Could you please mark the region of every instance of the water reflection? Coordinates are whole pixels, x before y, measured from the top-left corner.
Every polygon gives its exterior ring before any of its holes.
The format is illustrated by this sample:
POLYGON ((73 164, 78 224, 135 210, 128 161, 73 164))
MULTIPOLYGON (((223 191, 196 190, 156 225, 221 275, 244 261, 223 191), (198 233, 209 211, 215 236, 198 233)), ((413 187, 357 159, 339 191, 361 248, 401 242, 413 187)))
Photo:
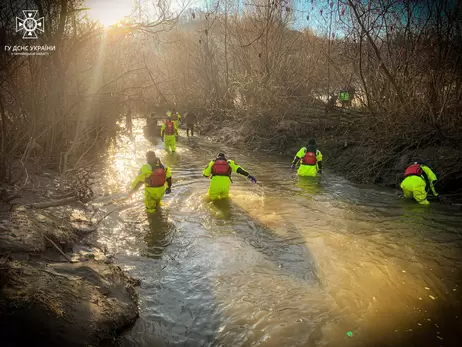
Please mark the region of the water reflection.
POLYGON ((164 156, 163 161, 167 166, 174 167, 178 164, 180 160, 180 156, 178 152, 173 152, 175 153, 169 153, 164 156))
MULTIPOLYGON (((200 175, 204 165, 219 151, 234 151, 200 140, 198 148, 193 149, 180 141, 177 154, 169 155, 162 151, 161 141, 155 145, 164 162, 172 167, 174 188, 161 211, 147 220, 142 208, 141 193, 135 210, 122 213, 123 221, 114 212, 104 220, 98 233, 100 242, 118 255, 118 261, 135 276, 143 279, 140 295, 141 318, 125 338, 137 346, 167 345, 172 346, 356 346, 459 346, 462 313, 462 238, 460 231, 462 216, 459 210, 436 205, 423 206, 399 199, 392 190, 354 184, 328 173, 319 179, 303 178, 295 182, 288 178, 288 166, 284 158, 239 153, 236 159, 259 179, 259 186, 253 186, 238 177, 231 188, 230 199, 212 202, 205 198, 209 182, 200 175)), ((144 159, 145 152, 152 147, 134 121, 135 147, 121 135, 109 153, 104 174, 108 179, 105 188, 113 194, 119 194, 129 175, 135 175, 144 159)))
POLYGON ((211 201, 207 196, 205 199, 206 203, 210 209, 212 214, 215 218, 225 220, 231 220, 232 213, 231 212, 232 207, 230 198, 211 201))
POLYGON ((144 239, 148 247, 145 255, 152 258, 157 259, 161 258, 164 250, 170 243, 171 245, 172 234, 175 229, 174 225, 168 221, 168 219, 164 211, 160 210, 155 213, 151 213, 147 214, 149 228, 144 239))
POLYGON ((324 191, 323 186, 321 182, 321 177, 298 177, 296 181, 296 187, 300 188, 305 194, 302 194, 306 196, 307 192, 312 200, 316 195, 321 193, 324 191))

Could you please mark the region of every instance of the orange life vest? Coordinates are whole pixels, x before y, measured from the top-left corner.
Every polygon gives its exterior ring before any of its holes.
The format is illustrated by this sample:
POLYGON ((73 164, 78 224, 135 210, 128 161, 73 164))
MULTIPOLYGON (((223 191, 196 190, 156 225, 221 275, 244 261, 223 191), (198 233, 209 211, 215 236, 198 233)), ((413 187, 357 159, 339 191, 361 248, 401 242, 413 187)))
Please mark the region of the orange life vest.
POLYGON ((175 133, 174 122, 170 120, 166 120, 166 125, 165 134, 168 135, 174 135, 175 133))
POLYGON ((413 164, 407 168, 404 173, 404 178, 414 175, 415 176, 421 176, 423 175, 423 171, 420 164, 413 164))
POLYGON ((227 160, 225 159, 216 159, 212 167, 212 176, 230 176, 232 171, 230 166, 227 160))
POLYGON ((307 165, 316 165, 317 161, 316 158, 316 153, 314 152, 307 151, 303 158, 302 159, 302 164, 307 165))
POLYGON ((162 165, 157 167, 153 168, 152 174, 146 179, 146 182, 149 187, 161 187, 165 185, 166 179, 166 172, 163 166, 162 165))

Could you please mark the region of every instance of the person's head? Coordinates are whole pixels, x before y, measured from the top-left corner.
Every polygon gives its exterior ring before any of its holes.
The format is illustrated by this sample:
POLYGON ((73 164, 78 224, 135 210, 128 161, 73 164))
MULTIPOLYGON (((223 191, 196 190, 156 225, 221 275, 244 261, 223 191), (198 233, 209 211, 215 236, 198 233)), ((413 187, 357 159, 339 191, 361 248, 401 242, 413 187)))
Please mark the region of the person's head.
POLYGON ((418 164, 428 166, 428 161, 424 159, 420 158, 415 158, 411 164, 418 164))
POLYGON ((146 159, 148 163, 156 163, 157 161, 158 160, 154 151, 148 151, 146 154, 146 159))
POLYGON ((174 106, 172 109, 172 114, 176 114, 176 109, 174 106))
POLYGON ((224 159, 225 158, 225 154, 221 152, 219 154, 218 152, 217 159, 224 159))
POLYGON ((308 143, 308 146, 316 146, 316 140, 313 138, 311 138, 308 143))

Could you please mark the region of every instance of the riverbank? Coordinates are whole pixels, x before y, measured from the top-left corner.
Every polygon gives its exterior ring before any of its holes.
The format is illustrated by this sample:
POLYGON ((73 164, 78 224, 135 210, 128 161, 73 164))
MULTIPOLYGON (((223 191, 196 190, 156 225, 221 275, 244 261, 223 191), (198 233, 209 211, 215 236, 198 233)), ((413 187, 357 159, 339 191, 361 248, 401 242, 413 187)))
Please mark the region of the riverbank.
POLYGON ((97 226, 90 219, 84 205, 71 198, 50 199, 57 194, 53 175, 42 175, 30 176, 34 184, 18 191, 6 186, 2 187, 0 207, 0 338, 4 346, 15 346, 39 343, 48 346, 94 346, 106 342, 112 343, 119 332, 134 323, 138 316, 137 294, 135 290, 136 280, 126 275, 119 267, 112 264, 111 257, 96 246, 89 244, 82 239, 89 233, 95 231, 97 226), (70 204, 62 207, 40 208, 48 205, 65 204, 70 204))
POLYGON ((321 106, 289 107, 285 110, 203 110, 200 127, 201 134, 210 136, 213 140, 247 150, 276 153, 287 157, 288 167, 296 152, 314 136, 323 155, 326 168, 356 183, 375 184, 398 189, 403 173, 409 162, 419 159, 426 160, 438 176, 437 189, 440 193, 441 201, 451 203, 462 203, 462 149, 456 135, 452 133, 441 135, 442 130, 424 123, 416 123, 404 118, 400 121, 351 110, 333 109, 328 112, 321 106))

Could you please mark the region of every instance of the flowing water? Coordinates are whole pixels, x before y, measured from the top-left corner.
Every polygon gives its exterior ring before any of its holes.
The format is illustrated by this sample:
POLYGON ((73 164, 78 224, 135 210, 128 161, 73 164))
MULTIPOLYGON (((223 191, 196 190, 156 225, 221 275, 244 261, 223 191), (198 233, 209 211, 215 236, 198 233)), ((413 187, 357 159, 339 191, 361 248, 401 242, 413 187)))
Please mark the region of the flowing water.
POLYGON ((140 296, 140 317, 132 329, 122 336, 122 346, 430 346, 460 346, 461 330, 462 269, 461 236, 462 214, 459 207, 438 205, 424 206, 400 199, 396 191, 368 186, 355 185, 328 172, 318 180, 298 181, 290 168, 291 159, 225 148, 226 154, 258 178, 258 185, 253 185, 241 176, 234 174, 230 200, 214 203, 206 200, 208 181, 200 172, 221 149, 218 145, 203 139, 188 142, 183 136, 174 155, 164 153, 160 140, 153 145, 144 138, 141 121, 134 120, 134 139, 119 134, 103 160, 104 166, 97 204, 109 214, 92 237, 116 255, 117 263, 131 275, 143 280, 138 292, 140 296), (130 200, 110 200, 125 191, 143 163, 147 149, 155 149, 163 162, 172 168, 174 182, 172 194, 165 196, 161 212, 149 217, 144 213, 142 190, 130 200))

